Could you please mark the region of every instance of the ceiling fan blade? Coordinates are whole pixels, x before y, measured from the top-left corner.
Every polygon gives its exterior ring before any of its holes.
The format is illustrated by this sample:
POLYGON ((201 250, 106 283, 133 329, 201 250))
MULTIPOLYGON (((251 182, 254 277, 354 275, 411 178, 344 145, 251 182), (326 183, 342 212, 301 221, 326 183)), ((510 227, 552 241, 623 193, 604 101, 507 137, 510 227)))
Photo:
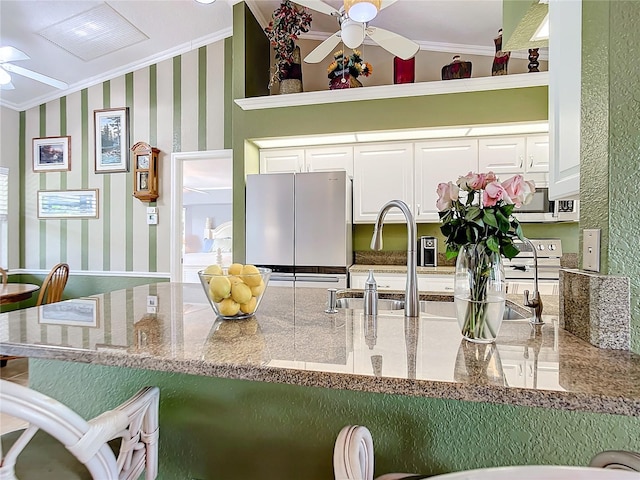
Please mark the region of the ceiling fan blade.
POLYGON ((324 2, 320 0, 294 0, 294 3, 307 8, 329 15, 339 14, 338 10, 324 2))
POLYGON ((68 84, 50 77, 12 64, 5 63, 1 66, 6 70, 13 73, 33 79, 42 83, 44 83, 59 89, 64 89, 68 88, 68 84))
POLYGON ((304 62, 309 63, 318 63, 322 61, 326 56, 330 54, 341 41, 340 32, 337 32, 325 40, 320 44, 304 58, 304 62))
POLYGON ((399 0, 382 0, 380 10, 382 10, 392 5, 398 1, 399 0))
POLYGON ((366 32, 369 37, 380 46, 394 55, 404 60, 411 58, 418 52, 420 48, 418 44, 396 33, 375 27, 369 27, 366 32))
POLYGON ((14 85, 10 82, 9 83, 1 85, 0 86, 0 90, 13 90, 15 89, 14 85))
POLYGON ((17 61, 22 60, 26 60, 30 58, 30 57, 20 50, 16 49, 15 47, 9 46, 2 46, 0 49, 0 63, 17 61))

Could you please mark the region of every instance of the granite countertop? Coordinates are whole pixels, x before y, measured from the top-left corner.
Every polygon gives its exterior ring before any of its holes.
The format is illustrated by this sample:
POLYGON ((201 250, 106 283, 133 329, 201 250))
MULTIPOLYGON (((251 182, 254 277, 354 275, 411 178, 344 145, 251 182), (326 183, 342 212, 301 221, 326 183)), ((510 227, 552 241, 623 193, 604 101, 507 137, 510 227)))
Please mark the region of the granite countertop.
MULTIPOLYGON (((406 274, 407 269, 406 265, 388 265, 374 264, 370 265, 364 264, 354 264, 349 269, 349 273, 367 273, 370 269, 377 273, 385 274, 386 273, 391 273, 406 274)), ((421 274, 446 275, 453 275, 455 272, 455 266, 426 267, 417 266, 417 273, 421 274)))
POLYGON ((596 348, 558 327, 558 317, 546 314, 544 326, 532 328, 526 319, 504 321, 495 345, 472 344, 464 340, 446 302, 419 318, 405 319, 402 311, 379 313, 375 320, 359 310, 340 310, 335 314, 325 313, 327 290, 269 286, 256 317, 240 321, 216 320, 199 284, 161 283, 0 314, 0 354, 15 355, 219 377, 361 391, 639 416, 640 412, 640 355, 596 348), (157 307, 147 307, 148 296, 156 296, 157 307))

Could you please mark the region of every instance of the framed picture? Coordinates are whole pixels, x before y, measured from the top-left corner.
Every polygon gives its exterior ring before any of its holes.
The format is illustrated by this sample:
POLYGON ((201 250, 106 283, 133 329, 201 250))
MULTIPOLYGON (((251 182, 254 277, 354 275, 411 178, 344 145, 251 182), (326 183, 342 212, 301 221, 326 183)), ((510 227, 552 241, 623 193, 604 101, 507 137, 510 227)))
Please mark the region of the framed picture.
POLYGON ((71 300, 42 305, 39 311, 39 323, 43 324, 90 327, 95 328, 99 326, 99 298, 79 298, 71 300))
POLYGON ((87 189, 85 190, 42 190, 38 191, 38 218, 44 219, 53 218, 98 218, 98 189, 87 189))
POLYGON ((124 172, 129 172, 129 128, 128 107, 118 108, 99 110, 94 110, 95 165, 95 173, 101 173, 124 172))
POLYGON ((33 138, 33 172, 39 172, 66 171, 70 170, 71 164, 71 136, 64 136, 62 137, 55 137, 33 138))

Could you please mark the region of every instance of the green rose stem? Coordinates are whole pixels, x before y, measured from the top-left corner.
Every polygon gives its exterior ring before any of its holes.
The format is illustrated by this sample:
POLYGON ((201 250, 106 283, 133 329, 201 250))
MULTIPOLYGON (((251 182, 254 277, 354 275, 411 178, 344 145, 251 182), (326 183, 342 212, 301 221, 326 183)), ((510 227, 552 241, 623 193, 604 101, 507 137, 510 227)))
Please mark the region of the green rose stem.
POLYGON ((472 339, 483 338, 483 331, 487 322, 487 288, 491 271, 489 258, 484 250, 484 246, 480 244, 475 244, 470 257, 470 269, 472 273, 469 277, 470 287, 470 300, 467 305, 462 333, 465 337, 472 339))

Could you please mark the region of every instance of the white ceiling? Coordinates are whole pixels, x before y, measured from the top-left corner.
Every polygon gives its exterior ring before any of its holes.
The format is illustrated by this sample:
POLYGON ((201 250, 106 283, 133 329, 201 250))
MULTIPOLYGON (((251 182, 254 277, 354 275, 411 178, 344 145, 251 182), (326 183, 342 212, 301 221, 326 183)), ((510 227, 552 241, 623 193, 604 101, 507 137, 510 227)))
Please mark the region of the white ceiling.
MULTIPOLYGON (((110 0, 106 2, 81 0, 62 1, 52 0, 0 0, 0 46, 12 45, 32 57, 15 64, 69 83, 69 88, 63 91, 12 73, 15 90, 0 90, 0 105, 17 110, 24 110, 56 98, 227 37, 232 34, 232 5, 239 0, 218 0, 209 6, 190 0, 110 0), (139 43, 89 61, 83 61, 40 36, 38 32, 46 27, 88 10, 105 2, 150 38, 139 43)), ((399 0, 380 12, 370 25, 400 33, 420 44, 422 49, 491 55, 494 50, 493 40, 502 22, 502 0, 399 0)), ((334 17, 313 11, 312 30, 305 37, 322 40, 337 31, 339 25, 334 17)), ((265 26, 271 18, 272 11, 280 5, 280 0, 247 0, 248 5, 260 23, 265 26)), ((341 6, 342 0, 325 0, 336 9, 341 6)))

